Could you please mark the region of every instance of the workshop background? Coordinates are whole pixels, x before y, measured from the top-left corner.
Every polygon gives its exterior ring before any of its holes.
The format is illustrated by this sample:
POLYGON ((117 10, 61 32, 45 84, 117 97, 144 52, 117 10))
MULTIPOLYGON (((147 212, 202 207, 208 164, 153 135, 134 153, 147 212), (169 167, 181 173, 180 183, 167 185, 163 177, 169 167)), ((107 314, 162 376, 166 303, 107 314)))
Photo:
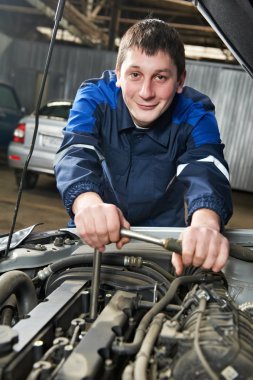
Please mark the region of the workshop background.
MULTIPOLYGON (((117 49, 121 37, 128 27, 138 20, 149 17, 157 17, 175 26, 181 35, 186 47, 187 67, 187 84, 209 95, 216 106, 216 115, 219 123, 222 139, 225 144, 225 155, 230 166, 231 182, 234 194, 236 212, 234 218, 240 215, 240 220, 232 219, 232 227, 253 228, 252 216, 253 204, 253 176, 252 172, 253 160, 253 106, 253 83, 250 77, 238 64, 230 52, 190 1, 178 0, 129 0, 70 0, 65 3, 64 12, 54 48, 42 102, 54 99, 73 99, 77 89, 83 80, 87 78, 100 76, 103 70, 114 67, 117 49)), ((36 106, 51 36, 58 0, 0 0, 0 80, 13 84, 27 113, 31 112, 36 106)), ((8 176, 8 168, 2 162, 0 181, 0 202, 6 204, 6 198, 3 194, 4 174, 8 176)), ((15 183, 10 180, 9 185, 14 193, 10 208, 14 206, 15 183)), ((7 223, 5 218, 0 220, 0 230, 4 230, 7 223)), ((43 184, 44 192, 47 185, 43 184)))

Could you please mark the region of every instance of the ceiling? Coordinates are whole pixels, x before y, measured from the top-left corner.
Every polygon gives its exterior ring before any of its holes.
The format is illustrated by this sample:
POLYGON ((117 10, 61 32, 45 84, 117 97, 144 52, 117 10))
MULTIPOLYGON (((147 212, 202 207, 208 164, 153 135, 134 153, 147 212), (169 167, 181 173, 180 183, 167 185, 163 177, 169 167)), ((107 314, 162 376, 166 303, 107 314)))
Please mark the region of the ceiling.
MULTIPOLYGON (((63 15, 61 22, 60 35, 64 43, 69 43, 73 44, 78 43, 87 47, 99 49, 116 50, 117 44, 121 37, 128 27, 138 20, 151 16, 159 18, 175 26, 180 33, 185 44, 217 48, 227 50, 222 42, 195 7, 190 1, 182 0, 66 0, 63 15), (66 37, 72 35, 72 40, 67 42, 66 37)), ((19 38, 37 41, 49 40, 50 36, 44 33, 47 28, 52 28, 54 24, 54 18, 58 2, 58 0, 0 0, 0 31, 14 38, 19 38)))

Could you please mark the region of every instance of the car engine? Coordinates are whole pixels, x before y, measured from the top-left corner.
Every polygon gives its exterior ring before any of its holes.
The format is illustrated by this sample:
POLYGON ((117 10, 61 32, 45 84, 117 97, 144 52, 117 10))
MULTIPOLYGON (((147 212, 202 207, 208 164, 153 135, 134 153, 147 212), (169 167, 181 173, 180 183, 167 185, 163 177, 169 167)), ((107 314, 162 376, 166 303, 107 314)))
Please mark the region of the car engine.
MULTIPOLYGON (((6 256, 4 250, 6 237, 0 237, 0 249, 2 257, 0 263, 0 317, 0 380, 46 380, 50 379, 93 380, 121 379, 126 380, 166 380, 253 379, 253 281, 252 277, 253 243, 253 230, 242 230, 228 233, 229 240, 247 249, 245 258, 231 257, 223 272, 217 273, 191 267, 187 268, 182 276, 176 276, 171 263, 171 252, 149 243, 132 240, 119 251, 111 244, 101 256, 101 266, 97 299, 92 298, 93 250, 82 242, 73 228, 44 232, 34 232, 33 227, 14 234, 10 251, 6 256)), ((142 232, 156 236, 166 236, 179 237, 179 228, 161 229, 139 228, 142 232)))

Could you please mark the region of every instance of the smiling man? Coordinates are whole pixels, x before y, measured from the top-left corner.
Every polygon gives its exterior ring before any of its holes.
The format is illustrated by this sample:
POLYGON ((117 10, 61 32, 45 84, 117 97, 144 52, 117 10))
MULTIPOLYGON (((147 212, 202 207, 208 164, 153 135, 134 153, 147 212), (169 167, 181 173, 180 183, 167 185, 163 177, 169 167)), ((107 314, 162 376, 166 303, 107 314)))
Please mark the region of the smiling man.
POLYGON ((78 91, 64 134, 64 139, 58 154, 55 170, 58 187, 67 210, 77 228, 82 239, 92 247, 103 251, 108 243, 115 242, 119 249, 129 240, 120 236, 120 228, 134 226, 157 226, 162 227, 182 226, 186 227, 181 235, 183 256, 174 254, 172 261, 177 273, 181 274, 184 266, 192 265, 219 271, 224 265, 228 257, 228 241, 220 232, 231 216, 232 212, 231 191, 229 181, 228 167, 223 155, 224 146, 221 142, 213 105, 208 97, 195 90, 184 85, 186 75, 184 48, 177 31, 164 22, 156 19, 147 19, 133 25, 122 38, 118 53, 115 71, 109 70, 103 73, 101 78, 88 80, 83 83, 78 91))

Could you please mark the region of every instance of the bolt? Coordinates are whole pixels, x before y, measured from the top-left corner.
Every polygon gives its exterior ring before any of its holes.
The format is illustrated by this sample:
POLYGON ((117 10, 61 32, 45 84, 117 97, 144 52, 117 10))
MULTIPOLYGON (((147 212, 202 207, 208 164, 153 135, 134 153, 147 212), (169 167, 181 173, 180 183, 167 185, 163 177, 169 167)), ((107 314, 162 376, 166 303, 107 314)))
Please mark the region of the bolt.
POLYGON ((54 241, 54 245, 58 247, 59 247, 63 246, 64 242, 62 237, 56 237, 54 241))

